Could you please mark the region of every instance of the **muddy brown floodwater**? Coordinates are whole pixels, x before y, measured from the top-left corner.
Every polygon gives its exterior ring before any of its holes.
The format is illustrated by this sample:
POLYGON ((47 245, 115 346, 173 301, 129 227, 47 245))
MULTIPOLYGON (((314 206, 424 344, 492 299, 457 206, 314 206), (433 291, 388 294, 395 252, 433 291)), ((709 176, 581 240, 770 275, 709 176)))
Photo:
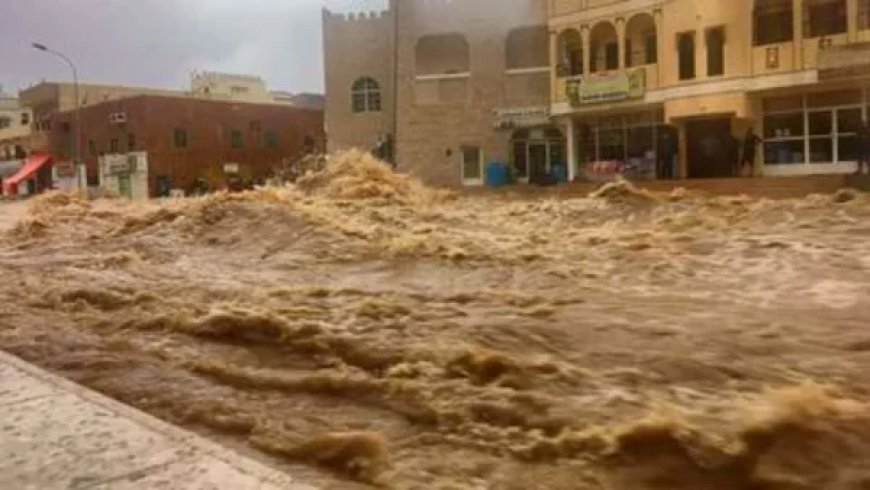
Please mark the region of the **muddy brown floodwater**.
POLYGON ((34 199, 28 217, 0 237, 0 348, 167 420, 264 459, 324 488, 473 489, 867 490, 870 481, 870 199, 852 192, 782 201, 697 196, 684 192, 655 196, 620 182, 584 199, 528 201, 493 196, 461 197, 424 188, 359 154, 336 156, 326 172, 305 178, 297 187, 156 203, 88 202, 57 194, 34 199))

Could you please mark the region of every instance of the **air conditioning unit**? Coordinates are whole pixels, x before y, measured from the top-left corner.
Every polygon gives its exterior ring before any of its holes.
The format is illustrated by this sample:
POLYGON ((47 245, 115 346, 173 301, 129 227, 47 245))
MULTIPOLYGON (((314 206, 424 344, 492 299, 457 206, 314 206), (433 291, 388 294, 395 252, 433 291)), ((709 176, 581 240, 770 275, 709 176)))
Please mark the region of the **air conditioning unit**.
POLYGON ((115 113, 110 113, 109 118, 110 123, 115 124, 122 124, 127 122, 127 117, 126 113, 122 112, 115 113))

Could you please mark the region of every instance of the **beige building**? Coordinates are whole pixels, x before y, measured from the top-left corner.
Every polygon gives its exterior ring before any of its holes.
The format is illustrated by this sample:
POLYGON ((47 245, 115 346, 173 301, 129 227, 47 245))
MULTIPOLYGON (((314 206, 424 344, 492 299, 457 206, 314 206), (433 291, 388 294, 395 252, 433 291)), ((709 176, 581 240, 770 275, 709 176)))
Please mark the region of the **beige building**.
POLYGON ((544 152, 548 162, 564 164, 564 135, 549 122, 550 86, 546 3, 540 0, 411 1, 391 2, 390 11, 347 15, 324 12, 327 104, 326 113, 327 132, 331 150, 355 146, 369 149, 388 136, 395 140, 395 156, 400 169, 409 170, 435 185, 482 184, 486 164, 490 162, 510 163, 515 146, 523 152, 544 152), (517 128, 527 129, 521 140, 511 141, 517 128))
POLYGON ((856 166, 856 127, 867 117, 870 45, 870 0, 623 0, 550 0, 551 55, 558 61, 553 64, 553 117, 569 130, 573 173, 582 173, 602 162, 619 161, 642 167, 660 154, 662 135, 673 130, 679 135, 679 175, 689 177, 719 177, 733 175, 736 160, 743 158, 739 150, 750 126, 764 141, 757 147, 756 171, 765 175, 854 172, 856 166))
POLYGON ((687 177, 693 178, 733 176, 750 127, 761 139, 754 156, 756 174, 773 175, 850 172, 856 170, 856 128, 867 115, 870 96, 870 0, 409 0, 392 3, 387 12, 348 15, 324 12, 328 135, 332 150, 352 146, 372 148, 380 138, 394 137, 398 165, 436 184, 482 183, 486 162, 507 162, 521 181, 546 175, 572 179, 595 179, 618 171, 637 178, 687 177), (676 166, 664 164, 674 151, 676 166))

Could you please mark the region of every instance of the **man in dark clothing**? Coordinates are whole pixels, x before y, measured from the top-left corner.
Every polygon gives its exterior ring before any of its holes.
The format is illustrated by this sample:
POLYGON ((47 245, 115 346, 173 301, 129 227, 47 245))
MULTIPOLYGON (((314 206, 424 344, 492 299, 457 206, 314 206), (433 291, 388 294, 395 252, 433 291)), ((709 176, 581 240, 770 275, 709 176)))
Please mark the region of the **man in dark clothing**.
POLYGON ((867 173, 870 174, 870 128, 867 121, 863 120, 858 130, 857 138, 858 148, 858 165, 857 174, 861 174, 865 166, 867 167, 867 173))
POLYGON ((660 177, 664 179, 675 179, 675 174, 674 167, 675 163, 675 159, 678 152, 678 144, 675 137, 673 135, 667 128, 662 134, 661 145, 660 177))
POLYGON ((743 155, 741 163, 741 173, 745 172, 747 168, 749 173, 745 176, 752 177, 754 172, 757 145, 763 141, 755 134, 751 126, 747 131, 744 141, 743 148, 743 155))

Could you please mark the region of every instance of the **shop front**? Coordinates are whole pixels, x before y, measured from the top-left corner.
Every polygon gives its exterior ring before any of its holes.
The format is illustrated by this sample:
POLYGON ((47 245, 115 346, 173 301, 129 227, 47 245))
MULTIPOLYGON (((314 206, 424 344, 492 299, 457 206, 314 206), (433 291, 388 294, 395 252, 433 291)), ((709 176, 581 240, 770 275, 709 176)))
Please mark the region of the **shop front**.
POLYGON ((550 184, 568 181, 568 173, 566 145, 566 136, 564 131, 551 123, 549 106, 502 109, 496 110, 496 128, 501 131, 510 131, 510 166, 514 181, 522 183, 550 184))
POLYGON ((618 174, 633 180, 652 180, 658 178, 666 178, 671 175, 677 148, 675 131, 664 124, 662 110, 657 108, 649 108, 617 115, 580 115, 572 118, 573 136, 576 143, 577 178, 594 181, 607 180, 618 174))
POLYGON ((853 85, 832 90, 824 88, 786 95, 772 94, 762 97, 763 119, 763 158, 765 175, 840 174, 856 172, 858 156, 858 130, 862 121, 870 117, 870 86, 853 85))

